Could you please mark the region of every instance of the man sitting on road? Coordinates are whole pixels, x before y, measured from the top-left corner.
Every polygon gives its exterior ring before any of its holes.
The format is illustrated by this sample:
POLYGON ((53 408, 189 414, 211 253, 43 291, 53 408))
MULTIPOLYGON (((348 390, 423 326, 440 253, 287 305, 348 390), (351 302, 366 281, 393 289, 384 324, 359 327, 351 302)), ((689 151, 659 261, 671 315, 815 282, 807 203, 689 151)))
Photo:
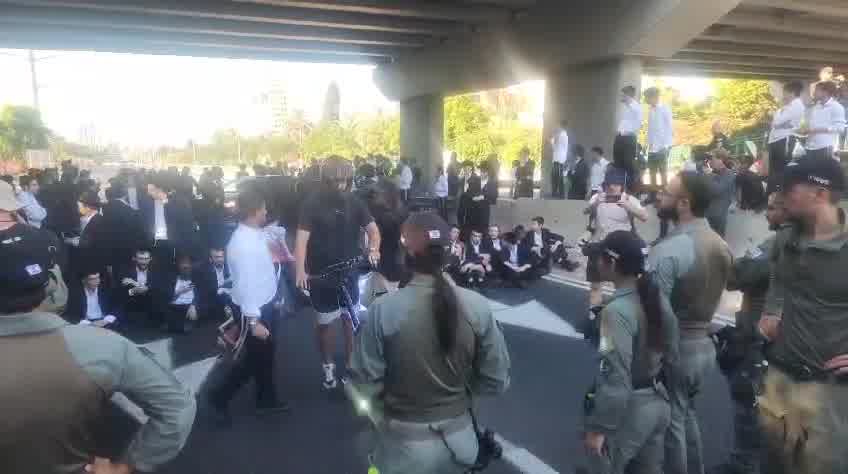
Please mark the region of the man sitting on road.
POLYGON ((491 259, 491 255, 484 253, 484 249, 482 239, 482 235, 479 231, 473 230, 465 251, 465 258, 460 267, 460 284, 478 288, 484 284, 487 276, 493 269, 491 259))
POLYGON ((522 289, 526 288, 525 282, 534 278, 533 267, 531 263, 531 257, 529 249, 522 245, 514 232, 509 232, 503 236, 504 249, 501 253, 501 259, 504 264, 504 279, 509 282, 514 286, 522 289))

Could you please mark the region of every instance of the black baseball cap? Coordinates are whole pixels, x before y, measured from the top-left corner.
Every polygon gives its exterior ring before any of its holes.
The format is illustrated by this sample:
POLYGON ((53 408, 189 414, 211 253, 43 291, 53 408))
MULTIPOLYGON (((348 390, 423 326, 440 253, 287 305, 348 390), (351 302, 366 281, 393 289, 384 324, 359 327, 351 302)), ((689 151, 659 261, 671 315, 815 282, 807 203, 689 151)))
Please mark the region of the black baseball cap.
POLYGON ((834 159, 829 157, 803 157, 787 164, 783 174, 783 182, 781 188, 784 191, 789 191, 792 186, 801 183, 805 183, 831 190, 839 192, 844 191, 845 185, 845 175, 840 163, 834 159))
POLYGON ((48 280, 48 270, 51 265, 52 258, 51 249, 55 244, 44 231, 21 225, 17 225, 0 233, 0 259, 3 263, 0 267, 0 297, 9 297, 46 287, 48 280))
POLYGON ((435 246, 446 246, 450 244, 450 238, 451 228, 439 215, 432 212, 420 212, 411 214, 403 224, 405 244, 412 254, 418 254, 430 247, 435 246))
POLYGON ((605 239, 595 245, 593 250, 599 255, 606 255, 614 260, 620 265, 620 269, 625 273, 630 274, 639 274, 644 272, 647 247, 644 241, 633 233, 629 231, 616 231, 607 235, 605 239))

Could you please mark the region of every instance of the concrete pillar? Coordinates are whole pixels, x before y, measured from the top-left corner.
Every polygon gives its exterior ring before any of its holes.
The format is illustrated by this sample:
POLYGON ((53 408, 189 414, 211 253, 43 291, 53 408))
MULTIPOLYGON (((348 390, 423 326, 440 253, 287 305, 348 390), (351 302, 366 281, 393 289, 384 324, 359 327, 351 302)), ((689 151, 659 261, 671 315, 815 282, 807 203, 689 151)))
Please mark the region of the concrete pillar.
POLYGON ((642 61, 638 58, 627 57, 595 63, 552 73, 547 75, 543 135, 542 196, 550 196, 551 187, 550 173, 552 154, 549 142, 562 119, 568 120, 569 145, 582 144, 588 151, 594 146, 602 146, 608 159, 612 159, 612 146, 617 132, 620 110, 620 91, 624 86, 633 85, 641 96, 642 61))
POLYGON ((444 108, 443 97, 439 95, 428 95, 415 97, 402 101, 400 105, 401 126, 400 137, 401 156, 412 159, 422 170, 422 178, 425 189, 429 189, 435 177, 436 166, 441 166, 443 158, 444 108))

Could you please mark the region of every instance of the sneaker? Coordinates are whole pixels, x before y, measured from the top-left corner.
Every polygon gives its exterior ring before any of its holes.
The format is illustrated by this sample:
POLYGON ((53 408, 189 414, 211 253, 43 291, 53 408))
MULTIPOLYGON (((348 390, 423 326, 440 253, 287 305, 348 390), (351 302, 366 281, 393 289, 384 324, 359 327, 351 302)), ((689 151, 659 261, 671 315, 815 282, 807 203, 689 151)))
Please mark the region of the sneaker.
POLYGON ((258 403, 256 407, 255 413, 260 416, 269 415, 277 413, 287 412, 291 411, 291 407, 287 402, 283 401, 276 401, 270 404, 262 403, 258 403))
POLYGON ((325 376, 323 384, 325 389, 329 390, 337 387, 337 380, 335 374, 335 364, 331 363, 329 364, 323 364, 323 368, 325 376))

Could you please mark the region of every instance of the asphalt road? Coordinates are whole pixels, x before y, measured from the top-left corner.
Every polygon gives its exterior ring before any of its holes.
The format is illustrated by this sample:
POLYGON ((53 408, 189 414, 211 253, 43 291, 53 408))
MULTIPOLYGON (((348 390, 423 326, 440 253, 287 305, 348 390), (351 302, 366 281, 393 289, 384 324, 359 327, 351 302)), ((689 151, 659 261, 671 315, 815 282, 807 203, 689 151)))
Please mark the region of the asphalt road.
MULTIPOLYGON (((252 389, 243 390, 232 404, 235 423, 231 429, 218 429, 211 424, 201 411, 188 443, 179 457, 158 472, 170 474, 260 474, 283 473, 323 474, 365 473, 367 453, 371 444, 371 432, 365 420, 355 415, 350 403, 340 391, 327 393, 321 386, 322 373, 310 314, 304 311, 297 316, 280 321, 276 329, 278 345, 276 378, 281 396, 292 404, 292 413, 257 419, 251 412, 253 401, 252 389)), ((584 459, 579 439, 583 394, 597 368, 597 356, 586 342, 574 337, 573 327, 588 304, 585 290, 541 280, 527 290, 499 289, 488 293, 505 332, 512 359, 512 386, 502 397, 480 400, 479 409, 482 423, 493 428, 514 446, 525 449, 543 464, 526 463, 515 455, 486 471, 496 474, 520 472, 550 472, 571 473, 584 459)), ((732 442, 731 408, 724 379, 716 372, 709 377, 707 386, 697 401, 699 409, 708 467, 725 461, 732 442)), ((208 325, 191 334, 173 338, 174 365, 180 367, 200 361, 214 354, 214 326, 208 325)), ((143 343, 155 339, 160 335, 135 331, 129 336, 143 343)))

